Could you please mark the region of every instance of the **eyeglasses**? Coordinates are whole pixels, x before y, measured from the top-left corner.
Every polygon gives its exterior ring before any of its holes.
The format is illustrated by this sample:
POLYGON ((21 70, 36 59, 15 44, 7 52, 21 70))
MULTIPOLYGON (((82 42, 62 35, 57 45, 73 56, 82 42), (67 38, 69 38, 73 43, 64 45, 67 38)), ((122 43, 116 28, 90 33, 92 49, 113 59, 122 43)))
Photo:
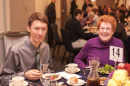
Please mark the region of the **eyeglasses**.
POLYGON ((101 27, 103 28, 99 28, 99 30, 103 31, 107 30, 105 31, 109 31, 113 28, 105 28, 101 27))

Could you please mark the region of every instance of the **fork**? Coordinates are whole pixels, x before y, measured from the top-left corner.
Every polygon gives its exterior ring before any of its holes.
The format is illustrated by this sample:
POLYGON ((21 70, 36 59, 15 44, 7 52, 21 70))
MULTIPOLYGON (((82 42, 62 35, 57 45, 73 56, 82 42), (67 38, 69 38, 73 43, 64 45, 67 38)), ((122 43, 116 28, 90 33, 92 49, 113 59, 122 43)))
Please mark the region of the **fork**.
POLYGON ((86 76, 85 69, 82 69, 85 79, 88 78, 86 76))

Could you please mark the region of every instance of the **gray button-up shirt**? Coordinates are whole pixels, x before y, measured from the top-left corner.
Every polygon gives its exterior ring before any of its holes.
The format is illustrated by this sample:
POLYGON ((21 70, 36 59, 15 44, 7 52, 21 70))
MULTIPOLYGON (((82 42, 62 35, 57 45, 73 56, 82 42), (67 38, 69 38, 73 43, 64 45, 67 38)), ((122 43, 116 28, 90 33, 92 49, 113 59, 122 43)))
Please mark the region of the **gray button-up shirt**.
MULTIPOLYGON (((37 67, 37 65, 35 65, 36 59, 36 54, 37 48, 32 44, 30 40, 26 40, 26 41, 15 45, 11 48, 9 50, 7 56, 7 58, 6 58, 2 68, 0 72, 0 82, 2 86, 5 86, 9 84, 10 83, 8 83, 11 78, 12 80, 12 77, 17 76, 24 76, 24 72, 29 70, 32 69, 36 69, 37 67)), ((51 58, 50 49, 47 43, 43 42, 42 42, 39 47, 40 55, 40 59, 41 63, 49 63, 49 68, 53 68, 52 60, 51 58)))

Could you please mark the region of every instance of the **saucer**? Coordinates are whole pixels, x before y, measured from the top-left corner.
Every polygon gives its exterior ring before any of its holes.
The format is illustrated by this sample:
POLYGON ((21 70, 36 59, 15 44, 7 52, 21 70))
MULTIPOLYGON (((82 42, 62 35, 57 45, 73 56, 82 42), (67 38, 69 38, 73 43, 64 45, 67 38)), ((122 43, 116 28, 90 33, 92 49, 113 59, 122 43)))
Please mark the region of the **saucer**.
MULTIPOLYGON (((70 73, 71 72, 67 69, 69 68, 65 68, 65 71, 70 73)), ((76 68, 78 69, 75 71, 75 73, 80 71, 80 68, 76 68)))
MULTIPOLYGON (((24 86, 27 86, 28 84, 28 82, 26 81, 24 81, 24 86)), ((9 86, 13 86, 13 82, 12 81, 9 85, 9 86)))

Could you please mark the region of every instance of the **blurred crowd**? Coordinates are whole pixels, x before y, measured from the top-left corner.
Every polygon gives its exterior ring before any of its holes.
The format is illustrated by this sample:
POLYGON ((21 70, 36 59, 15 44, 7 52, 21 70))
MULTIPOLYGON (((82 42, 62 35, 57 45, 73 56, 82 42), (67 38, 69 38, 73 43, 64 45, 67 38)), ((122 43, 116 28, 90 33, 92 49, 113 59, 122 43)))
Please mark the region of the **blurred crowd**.
MULTIPOLYGON (((121 0, 117 0, 116 4, 111 7, 106 5, 102 6, 93 6, 90 1, 91 0, 86 0, 86 3, 83 5, 82 10, 83 12, 84 10, 84 17, 83 15, 84 18, 88 16, 86 15, 88 15, 90 11, 94 12, 95 16, 94 15, 94 20, 96 16, 96 18, 105 14, 108 15, 110 12, 115 11, 117 14, 119 18, 119 22, 122 23, 126 23, 126 19, 130 16, 130 5, 127 10, 126 6, 123 4, 119 5, 120 1, 121 0)), ((73 13, 75 9, 79 7, 76 5, 76 2, 74 6, 73 2, 74 4, 75 0, 72 1, 73 3, 71 3, 71 14, 73 14, 72 11, 73 13)))

